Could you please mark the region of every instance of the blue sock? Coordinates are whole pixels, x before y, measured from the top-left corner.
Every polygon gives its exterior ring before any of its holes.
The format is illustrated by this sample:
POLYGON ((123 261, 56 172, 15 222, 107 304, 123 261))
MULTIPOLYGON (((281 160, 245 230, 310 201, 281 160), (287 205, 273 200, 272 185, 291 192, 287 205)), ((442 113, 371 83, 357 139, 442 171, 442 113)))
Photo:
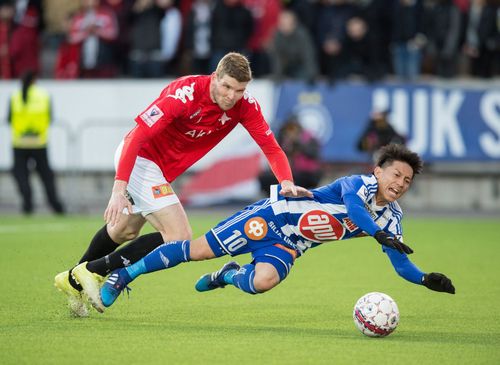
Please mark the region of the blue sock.
POLYGON ((174 241, 165 243, 161 245, 137 262, 125 268, 132 281, 138 276, 142 274, 170 268, 176 266, 181 263, 189 261, 190 257, 190 241, 186 240, 184 241, 174 241))
MULTIPOLYGON (((233 284, 234 286, 247 293, 254 294, 258 294, 254 286, 253 282, 255 275, 255 265, 251 264, 246 264, 238 271, 232 276, 231 281, 227 284, 233 284)), ((226 279, 226 276, 223 277, 226 279)))
POLYGON ((235 269, 233 269, 226 272, 223 277, 223 281, 227 284, 235 285, 234 284, 233 279, 234 275, 239 271, 235 269))

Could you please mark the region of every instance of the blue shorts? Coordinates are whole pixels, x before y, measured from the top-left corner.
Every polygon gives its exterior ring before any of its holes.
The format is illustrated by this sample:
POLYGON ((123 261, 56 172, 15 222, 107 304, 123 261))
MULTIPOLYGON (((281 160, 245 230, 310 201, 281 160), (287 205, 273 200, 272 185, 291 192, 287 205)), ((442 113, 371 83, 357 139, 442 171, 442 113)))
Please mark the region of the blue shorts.
POLYGON ((272 264, 277 270, 282 281, 287 276, 297 256, 297 252, 292 246, 287 243, 288 238, 284 236, 279 227, 287 223, 281 221, 274 215, 269 199, 265 199, 247 207, 225 220, 221 222, 214 228, 206 234, 206 238, 214 254, 218 257, 228 254, 228 255, 235 256, 247 253, 252 253, 253 263, 263 262, 272 264))

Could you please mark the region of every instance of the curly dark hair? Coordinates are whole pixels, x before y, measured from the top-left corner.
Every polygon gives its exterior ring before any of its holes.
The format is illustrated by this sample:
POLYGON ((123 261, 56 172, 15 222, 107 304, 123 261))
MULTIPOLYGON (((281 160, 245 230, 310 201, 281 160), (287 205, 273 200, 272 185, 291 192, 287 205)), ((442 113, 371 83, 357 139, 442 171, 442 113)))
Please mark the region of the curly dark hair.
POLYGON ((389 144, 379 149, 378 154, 378 158, 375 166, 384 167, 390 165, 395 161, 399 161, 407 163, 412 169, 414 174, 418 174, 422 172, 423 166, 423 162, 418 154, 410 150, 405 146, 401 144, 389 144))

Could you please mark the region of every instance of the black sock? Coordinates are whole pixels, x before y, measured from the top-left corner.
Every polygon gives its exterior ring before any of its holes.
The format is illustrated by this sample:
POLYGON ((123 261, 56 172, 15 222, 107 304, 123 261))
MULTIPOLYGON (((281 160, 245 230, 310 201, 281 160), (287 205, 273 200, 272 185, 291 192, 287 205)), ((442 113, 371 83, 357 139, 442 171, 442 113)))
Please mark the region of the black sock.
POLYGON ((88 270, 103 276, 116 269, 125 267, 136 262, 149 253, 154 249, 164 243, 161 233, 156 232, 140 236, 122 248, 113 252, 106 256, 90 262, 86 265, 88 270))
MULTIPOLYGON (((105 224, 94 236, 87 250, 80 260, 79 263, 87 261, 91 261, 102 257, 114 251, 119 245, 111 239, 107 231, 107 227, 105 224)), ((83 289, 73 278, 71 274, 72 270, 69 270, 69 281, 71 285, 76 289, 80 291, 83 289)))
POLYGON ((79 263, 87 261, 92 261, 101 258, 110 253, 114 251, 119 245, 119 244, 113 241, 109 235, 107 231, 107 227, 105 224, 94 236, 87 250, 80 260, 79 263))

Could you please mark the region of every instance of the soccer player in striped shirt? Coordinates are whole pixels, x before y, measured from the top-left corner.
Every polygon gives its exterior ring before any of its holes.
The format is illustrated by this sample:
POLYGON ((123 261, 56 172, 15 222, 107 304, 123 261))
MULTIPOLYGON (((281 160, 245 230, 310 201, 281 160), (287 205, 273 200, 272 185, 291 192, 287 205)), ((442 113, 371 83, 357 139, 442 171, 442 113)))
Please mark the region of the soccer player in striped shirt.
POLYGON ((192 241, 188 240, 168 242, 163 244, 131 266, 113 272, 100 290, 103 306, 109 307, 128 284, 141 274, 171 268, 183 262, 206 260, 226 255, 235 256, 247 253, 252 253, 252 262, 242 266, 233 261, 226 264, 218 271, 201 276, 195 286, 198 291, 207 291, 230 285, 250 294, 262 293, 273 288, 288 276, 296 259, 305 253, 308 249, 329 241, 344 240, 368 235, 375 238, 399 275, 409 281, 436 291, 454 294, 455 289, 450 279, 443 274, 434 272, 428 273, 422 271, 407 258, 414 251, 403 242, 401 221, 404 214, 396 201, 407 192, 416 174, 421 172, 423 164, 419 156, 402 145, 391 144, 381 149, 373 174, 342 177, 328 185, 312 190, 313 197, 303 197, 279 196, 277 186, 272 186, 270 197, 247 207, 219 224, 204 235, 192 241))

